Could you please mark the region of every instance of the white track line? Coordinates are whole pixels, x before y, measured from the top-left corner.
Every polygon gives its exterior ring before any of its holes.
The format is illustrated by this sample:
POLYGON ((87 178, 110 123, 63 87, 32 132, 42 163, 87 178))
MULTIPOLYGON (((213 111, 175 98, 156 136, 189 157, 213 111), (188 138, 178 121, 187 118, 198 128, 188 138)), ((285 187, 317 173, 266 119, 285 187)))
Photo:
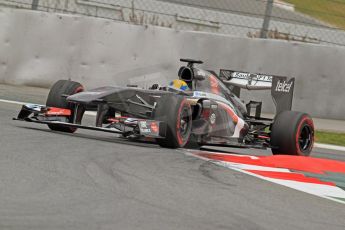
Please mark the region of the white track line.
POLYGON ((327 144, 315 143, 314 146, 315 147, 319 148, 324 149, 332 150, 341 151, 345 152, 345 147, 342 146, 332 145, 327 144))
MULTIPOLYGON (((314 147, 325 149, 332 150, 341 151, 345 152, 345 147, 340 146, 332 145, 325 144, 315 143, 314 147)), ((33 104, 28 102, 23 102, 10 100, 0 99, 0 102, 12 104, 24 105, 25 104, 33 104)), ((91 116, 96 116, 96 112, 90 111, 86 111, 85 114, 91 116)))
POLYGON ((31 104, 29 103, 16 101, 8 100, 0 99, 0 102, 12 104, 24 105, 25 104, 31 104))

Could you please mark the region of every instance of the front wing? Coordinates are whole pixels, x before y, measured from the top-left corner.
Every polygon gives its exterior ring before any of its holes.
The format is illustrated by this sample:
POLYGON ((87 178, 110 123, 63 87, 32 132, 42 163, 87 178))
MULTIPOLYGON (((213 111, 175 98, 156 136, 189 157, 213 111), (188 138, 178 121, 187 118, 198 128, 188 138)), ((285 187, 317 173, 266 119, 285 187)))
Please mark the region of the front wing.
POLYGON ((68 109, 57 108, 53 107, 48 107, 43 105, 31 104, 27 104, 22 106, 21 110, 16 118, 12 118, 15 120, 30 122, 49 125, 49 124, 75 128, 99 131, 111 133, 122 134, 127 136, 134 135, 146 137, 161 138, 165 138, 166 134, 166 126, 165 122, 159 121, 150 120, 125 117, 116 118, 116 117, 109 119, 109 124, 106 124, 106 126, 88 126, 80 124, 74 123, 69 122, 68 117, 72 115, 72 111, 68 109))

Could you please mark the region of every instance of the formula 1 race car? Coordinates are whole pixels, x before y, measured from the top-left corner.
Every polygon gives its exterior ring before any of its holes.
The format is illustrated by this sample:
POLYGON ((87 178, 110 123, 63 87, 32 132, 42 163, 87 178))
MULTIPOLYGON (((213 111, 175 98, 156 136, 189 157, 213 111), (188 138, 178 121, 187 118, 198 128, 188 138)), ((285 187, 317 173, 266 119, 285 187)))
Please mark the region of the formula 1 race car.
POLYGON ((179 79, 174 80, 167 86, 152 85, 149 89, 143 89, 136 86, 119 87, 119 86, 98 88, 84 92, 84 87, 79 83, 67 80, 60 80, 53 85, 50 91, 45 105, 37 105, 29 104, 23 106, 16 120, 20 120, 45 124, 52 130, 73 133, 79 128, 88 129, 120 134, 124 137, 131 138, 138 138, 149 137, 157 142, 160 146, 170 148, 180 148, 193 144, 199 146, 207 145, 265 149, 271 147, 273 154, 283 154, 308 156, 311 152, 314 141, 314 128, 313 121, 308 114, 299 112, 291 111, 295 79, 261 74, 255 74, 222 69, 218 75, 212 71, 208 71, 195 67, 195 64, 202 64, 202 61, 187 59, 181 59, 182 62, 187 62, 187 66, 182 66, 178 72, 179 79), (276 114, 273 120, 261 117, 262 102, 251 101, 245 105, 239 98, 242 89, 253 90, 269 90, 276 105, 276 114), (85 111, 96 111, 96 117, 95 126, 87 126, 82 124, 82 119, 85 111))

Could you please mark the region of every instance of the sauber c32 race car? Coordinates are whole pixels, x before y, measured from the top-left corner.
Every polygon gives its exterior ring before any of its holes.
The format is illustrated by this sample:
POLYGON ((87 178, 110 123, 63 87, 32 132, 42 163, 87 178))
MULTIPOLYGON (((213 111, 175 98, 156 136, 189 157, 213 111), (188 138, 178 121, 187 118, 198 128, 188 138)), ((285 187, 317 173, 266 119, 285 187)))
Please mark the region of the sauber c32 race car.
POLYGON ((311 152, 314 141, 314 127, 312 118, 306 113, 291 111, 295 79, 291 78, 235 71, 222 69, 218 75, 212 71, 208 71, 195 67, 196 64, 202 64, 202 61, 187 59, 181 59, 182 62, 187 62, 187 66, 182 66, 178 72, 179 79, 164 87, 155 84, 148 89, 143 89, 136 86, 123 87, 119 86, 98 88, 84 92, 84 87, 79 83, 67 80, 60 80, 53 85, 50 91, 45 105, 24 104, 16 119, 31 122, 46 124, 51 130, 72 133, 80 128, 120 134, 124 137, 138 139, 148 137, 156 141, 160 146, 170 148, 182 148, 190 145, 197 146, 207 145, 265 149, 270 148, 274 154, 283 154, 308 156, 311 152), (241 89, 254 90, 270 90, 274 102, 276 106, 276 116, 272 119, 261 117, 262 102, 252 101, 245 104, 240 100, 241 89), (87 126, 82 124, 82 119, 85 111, 96 111, 96 120, 94 126, 87 126))

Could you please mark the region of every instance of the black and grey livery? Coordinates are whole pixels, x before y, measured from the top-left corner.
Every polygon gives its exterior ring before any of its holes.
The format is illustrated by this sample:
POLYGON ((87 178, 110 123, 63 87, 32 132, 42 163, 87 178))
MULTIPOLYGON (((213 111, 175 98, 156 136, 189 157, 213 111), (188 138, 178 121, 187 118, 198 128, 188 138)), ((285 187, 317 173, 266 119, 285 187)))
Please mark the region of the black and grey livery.
POLYGON ((189 90, 183 91, 170 87, 162 87, 156 84, 148 89, 143 89, 133 86, 122 87, 118 86, 112 87, 108 86, 85 91, 80 83, 64 80, 60 80, 51 88, 46 105, 24 105, 21 111, 16 119, 39 123, 47 124, 50 129, 65 132, 75 132, 77 128, 88 129, 122 134, 123 137, 134 138, 150 137, 163 147, 174 148, 185 147, 193 144, 194 146, 211 145, 251 148, 271 148, 274 154, 309 155, 312 149, 314 141, 314 128, 312 119, 308 114, 291 111, 295 78, 289 79, 282 77, 220 69, 219 77, 214 71, 208 71, 195 67, 195 64, 202 64, 202 61, 187 59, 181 59, 182 62, 187 62, 187 66, 182 66, 178 72, 179 78, 187 83, 189 90), (244 104, 240 99, 241 89, 254 90, 271 90, 271 94, 276 105, 276 116, 272 119, 261 117, 261 102, 254 101, 244 104), (86 126, 82 124, 84 111, 96 111, 95 126, 86 126))

